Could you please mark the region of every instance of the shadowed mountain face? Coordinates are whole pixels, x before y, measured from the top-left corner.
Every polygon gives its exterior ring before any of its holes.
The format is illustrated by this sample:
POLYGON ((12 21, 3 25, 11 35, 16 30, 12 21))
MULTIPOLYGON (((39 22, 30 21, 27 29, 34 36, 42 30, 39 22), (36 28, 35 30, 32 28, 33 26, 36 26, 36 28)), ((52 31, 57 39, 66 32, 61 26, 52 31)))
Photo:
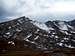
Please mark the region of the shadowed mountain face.
POLYGON ((46 52, 44 51, 50 51, 54 49, 58 49, 63 48, 61 49, 66 48, 75 48, 75 30, 74 25, 71 24, 71 22, 59 21, 49 21, 45 23, 41 23, 36 21, 33 21, 28 18, 24 17, 20 17, 20 18, 14 20, 1 23, 0 24, 0 48, 3 52, 3 50, 12 49, 16 49, 14 48, 18 49, 22 48, 20 49, 27 47, 33 49, 35 51, 40 51, 38 50, 42 51, 46 52))

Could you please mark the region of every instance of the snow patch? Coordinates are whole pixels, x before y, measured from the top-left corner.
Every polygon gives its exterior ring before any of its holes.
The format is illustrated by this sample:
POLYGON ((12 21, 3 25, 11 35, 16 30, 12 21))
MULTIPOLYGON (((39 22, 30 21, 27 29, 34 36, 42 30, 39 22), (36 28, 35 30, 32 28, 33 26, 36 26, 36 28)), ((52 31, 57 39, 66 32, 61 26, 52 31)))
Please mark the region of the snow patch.
POLYGON ((43 23, 37 22, 33 22, 33 24, 41 29, 48 31, 49 31, 49 28, 43 23))
POLYGON ((36 38, 33 39, 36 40, 40 37, 38 36, 36 36, 36 38))
POLYGON ((62 22, 57 23, 59 24, 59 28, 62 30, 68 30, 66 23, 62 22))

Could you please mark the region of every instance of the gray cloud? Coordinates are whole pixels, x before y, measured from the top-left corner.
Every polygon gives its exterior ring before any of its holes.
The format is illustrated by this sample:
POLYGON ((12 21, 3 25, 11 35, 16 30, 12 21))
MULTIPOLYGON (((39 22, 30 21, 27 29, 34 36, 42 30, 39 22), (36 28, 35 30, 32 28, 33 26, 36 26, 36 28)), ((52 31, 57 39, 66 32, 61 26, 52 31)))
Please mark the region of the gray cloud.
MULTIPOLYGON (((60 10, 60 8, 58 8, 60 4, 60 7, 61 7, 65 0, 0 0, 0 18, 20 17, 20 16, 24 16, 24 15, 28 17, 31 17, 31 18, 42 18, 42 20, 47 20, 50 19, 51 17, 55 19, 55 16, 58 16, 56 17, 58 19, 59 17, 60 16, 60 19, 61 17, 63 18, 64 16, 62 17, 62 15, 60 15, 61 12, 60 11, 64 11, 64 10, 60 10), (47 18, 47 19, 43 19, 43 18, 47 18), (57 15, 59 13, 59 16, 57 15), (55 6, 57 6, 55 7, 55 6), (49 17, 49 16, 51 16, 49 17), (62 2, 63 2, 63 3, 62 2), (58 10, 59 9, 59 10, 58 10), (59 13, 60 12, 60 13, 59 13), (54 17, 53 16, 54 16, 54 17)), ((75 5, 74 3, 75 3, 75 1, 74 0, 66 0, 66 2, 68 2, 69 1, 70 2, 70 1, 73 2, 73 5, 75 5)), ((65 6, 67 3, 65 3, 65 6)), ((65 8, 63 7, 63 9, 65 8)), ((1 21, 2 19, 0 19, 1 21)), ((63 20, 65 20, 64 18, 63 20)), ((65 14, 65 13, 62 13, 65 14)), ((66 6, 67 7, 67 6, 66 6)), ((74 12, 74 11, 73 11, 74 12)), ((36 19, 37 20, 37 19, 36 19)), ((39 19, 40 20, 40 19, 39 19)))

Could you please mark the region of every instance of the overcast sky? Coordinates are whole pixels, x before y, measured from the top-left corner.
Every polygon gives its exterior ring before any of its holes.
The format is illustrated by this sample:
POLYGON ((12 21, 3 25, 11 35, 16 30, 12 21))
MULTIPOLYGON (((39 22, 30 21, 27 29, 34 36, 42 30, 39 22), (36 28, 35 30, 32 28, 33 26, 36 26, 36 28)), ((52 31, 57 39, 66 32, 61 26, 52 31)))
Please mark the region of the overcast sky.
POLYGON ((25 16, 33 19, 34 17, 36 21, 37 20, 41 21, 45 20, 43 21, 50 20, 73 20, 75 17, 75 0, 0 0, 0 21, 4 19, 5 20, 7 20, 7 18, 11 19, 9 18, 14 18, 22 16, 25 16))

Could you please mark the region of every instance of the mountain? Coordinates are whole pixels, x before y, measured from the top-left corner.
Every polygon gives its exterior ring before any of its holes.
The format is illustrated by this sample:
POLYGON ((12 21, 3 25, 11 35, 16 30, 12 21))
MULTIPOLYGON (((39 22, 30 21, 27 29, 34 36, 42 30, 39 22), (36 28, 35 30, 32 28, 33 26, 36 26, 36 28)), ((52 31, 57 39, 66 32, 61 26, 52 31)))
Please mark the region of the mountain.
POLYGON ((44 23, 39 22, 31 20, 29 18, 23 17, 22 17, 9 21, 1 23, 0 24, 0 48, 3 49, 3 45, 7 44, 7 46, 11 46, 13 48, 17 46, 17 48, 20 47, 24 48, 22 47, 27 47, 31 48, 35 50, 45 51, 49 51, 56 48, 75 48, 75 29, 73 25, 71 24, 70 23, 70 22, 55 20, 57 21, 48 21, 44 23))
MULTIPOLYGON (((69 20, 69 22, 56 20, 57 21, 48 21, 45 23, 49 28, 53 27, 51 28, 55 29, 54 32, 55 30, 54 34, 55 32, 58 37, 59 35, 59 38, 61 38, 60 44, 59 42, 58 45, 63 46, 70 48, 74 48, 75 45, 74 44, 75 40, 74 42, 75 37, 74 39, 75 34, 74 36, 75 32, 74 23, 75 21, 74 21, 71 21, 71 25, 69 20), (72 22, 73 22, 73 26, 72 23, 72 22)), ((51 31, 52 30, 50 30, 50 31, 51 31)))

